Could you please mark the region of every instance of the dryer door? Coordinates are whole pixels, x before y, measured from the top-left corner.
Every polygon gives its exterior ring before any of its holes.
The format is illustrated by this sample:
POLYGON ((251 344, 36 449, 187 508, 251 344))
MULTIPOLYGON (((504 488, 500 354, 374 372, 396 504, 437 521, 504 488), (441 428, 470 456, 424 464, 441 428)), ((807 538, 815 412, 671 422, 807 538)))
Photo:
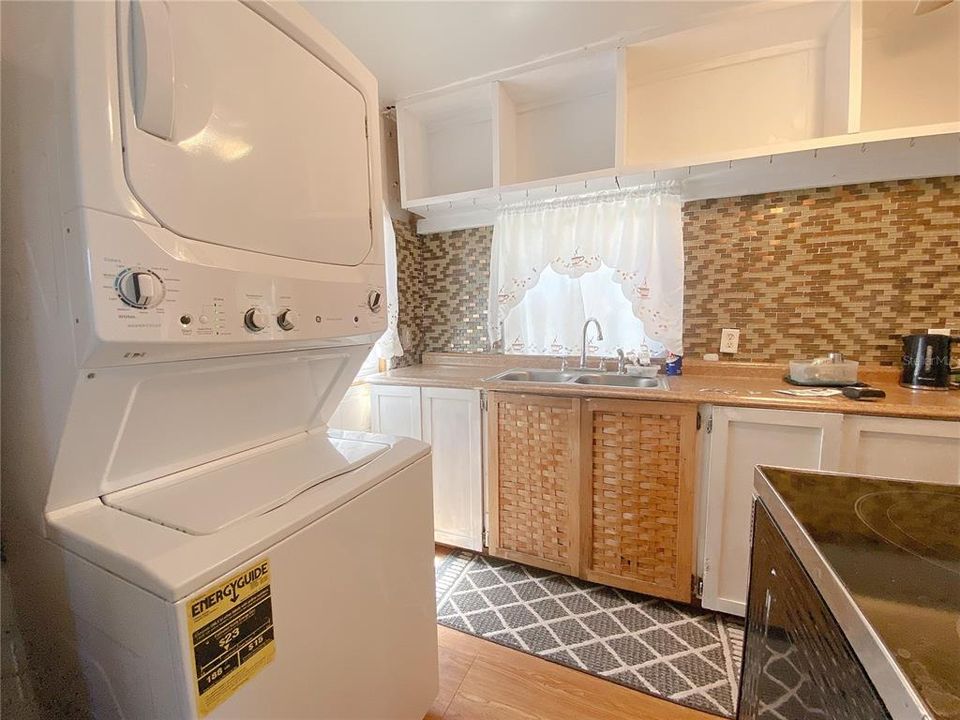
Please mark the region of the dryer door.
POLYGON ((160 2, 146 0, 120 5, 119 33, 122 119, 126 178, 134 193, 162 225, 178 235, 203 241, 292 258, 344 265, 358 265, 372 248, 370 181, 365 99, 358 89, 251 9, 237 2, 160 2))

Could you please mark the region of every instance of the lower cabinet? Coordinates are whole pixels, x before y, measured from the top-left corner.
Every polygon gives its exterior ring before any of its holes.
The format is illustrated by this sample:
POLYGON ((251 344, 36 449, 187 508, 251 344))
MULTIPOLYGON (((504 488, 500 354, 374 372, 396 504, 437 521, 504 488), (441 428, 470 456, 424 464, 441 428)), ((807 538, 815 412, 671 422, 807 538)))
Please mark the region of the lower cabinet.
POLYGON ((702 602, 705 607, 739 615, 745 614, 749 574, 754 466, 760 464, 814 470, 837 471, 909 480, 960 484, 960 426, 958 422, 742 408, 716 407, 704 411, 709 429, 700 484, 702 540, 701 551, 703 582, 702 602))
POLYGON ((424 439, 432 445, 436 542, 476 550, 483 549, 484 459, 488 476, 487 502, 489 551, 493 555, 598 582, 679 601, 691 600, 691 575, 702 573, 702 604, 708 608, 743 616, 746 608, 754 469, 758 464, 960 484, 960 422, 848 415, 833 413, 704 406, 701 413, 706 420, 697 486, 697 408, 693 405, 649 401, 589 399, 489 392, 489 413, 484 429, 479 390, 370 385, 370 420, 374 432, 424 439))
POLYGON ((960 485, 960 422, 863 416, 843 416, 843 437, 840 470, 848 473, 960 485))
POLYGON ((806 469, 835 470, 839 462, 842 418, 840 414, 723 407, 714 407, 709 417, 705 469, 701 478, 703 539, 702 562, 703 581, 702 602, 705 607, 739 615, 745 614, 749 574, 750 536, 754 474, 754 467, 759 464, 806 469))
POLYGON ((482 550, 483 526, 482 436, 480 396, 478 391, 471 390, 423 387, 421 391, 421 417, 422 439, 432 445, 435 541, 445 544, 475 550, 482 550))
POLYGON ((417 438, 431 444, 434 497, 434 525, 436 542, 479 551, 483 547, 482 434, 480 395, 478 390, 421 387, 371 385, 371 427, 374 432, 417 438))
POLYGON ((694 489, 697 407, 673 403, 590 399, 581 403, 581 576, 592 581, 685 602, 690 601, 694 533, 694 489))
POLYGON ((489 548, 490 554, 614 586, 681 601, 690 601, 693 538, 693 487, 695 467, 697 409, 691 405, 637 401, 591 400, 508 393, 489 394, 488 462, 490 523, 489 548))
POLYGON ((489 551, 492 555, 571 575, 578 575, 580 570, 580 516, 579 495, 580 473, 580 403, 579 399, 505 393, 488 393, 488 413, 489 551))
POLYGON ((373 432, 417 439, 422 439, 421 420, 421 387, 371 385, 371 409, 370 414, 371 428, 373 432))

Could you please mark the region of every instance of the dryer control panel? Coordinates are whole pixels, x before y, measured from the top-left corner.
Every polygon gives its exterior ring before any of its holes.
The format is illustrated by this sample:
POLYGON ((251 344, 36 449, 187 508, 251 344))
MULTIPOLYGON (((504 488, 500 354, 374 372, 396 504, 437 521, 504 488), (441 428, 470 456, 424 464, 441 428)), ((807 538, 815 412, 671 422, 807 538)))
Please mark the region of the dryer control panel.
POLYGON ((96 213, 85 213, 86 265, 90 274, 92 320, 89 352, 112 361, 148 361, 265 351, 275 348, 328 347, 373 341, 386 330, 383 265, 338 266, 263 255, 179 238, 166 230, 96 213))

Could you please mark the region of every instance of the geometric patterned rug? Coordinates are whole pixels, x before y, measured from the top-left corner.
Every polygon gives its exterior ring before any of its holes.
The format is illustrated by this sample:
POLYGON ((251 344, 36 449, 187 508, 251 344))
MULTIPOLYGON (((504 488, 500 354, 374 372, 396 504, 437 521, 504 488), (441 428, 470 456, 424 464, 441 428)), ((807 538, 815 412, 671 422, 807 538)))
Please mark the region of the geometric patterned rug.
POLYGON ((739 619, 690 606, 596 584, 552 572, 464 551, 457 551, 436 562, 438 623, 677 703, 725 717, 735 717, 744 627, 739 619))
POLYGON ((453 584, 460 578, 470 561, 475 557, 476 553, 468 550, 445 548, 443 552, 436 552, 435 557, 436 597, 438 602, 443 595, 452 588, 453 584))

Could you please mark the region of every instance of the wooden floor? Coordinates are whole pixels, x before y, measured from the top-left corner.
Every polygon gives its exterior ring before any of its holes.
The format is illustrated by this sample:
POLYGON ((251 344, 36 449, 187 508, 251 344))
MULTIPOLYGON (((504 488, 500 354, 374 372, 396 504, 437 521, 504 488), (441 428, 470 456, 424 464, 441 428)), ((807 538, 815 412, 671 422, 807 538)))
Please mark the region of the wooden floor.
MULTIPOLYGON (((507 647, 438 625, 440 692, 425 720, 717 720, 716 716, 689 709, 507 647)), ((439 546, 436 551, 441 554, 449 551, 439 546)))
POLYGON ((716 720, 715 716, 690 709, 626 688, 605 680, 466 634, 440 626, 438 630, 440 669, 440 692, 425 720, 716 720))

